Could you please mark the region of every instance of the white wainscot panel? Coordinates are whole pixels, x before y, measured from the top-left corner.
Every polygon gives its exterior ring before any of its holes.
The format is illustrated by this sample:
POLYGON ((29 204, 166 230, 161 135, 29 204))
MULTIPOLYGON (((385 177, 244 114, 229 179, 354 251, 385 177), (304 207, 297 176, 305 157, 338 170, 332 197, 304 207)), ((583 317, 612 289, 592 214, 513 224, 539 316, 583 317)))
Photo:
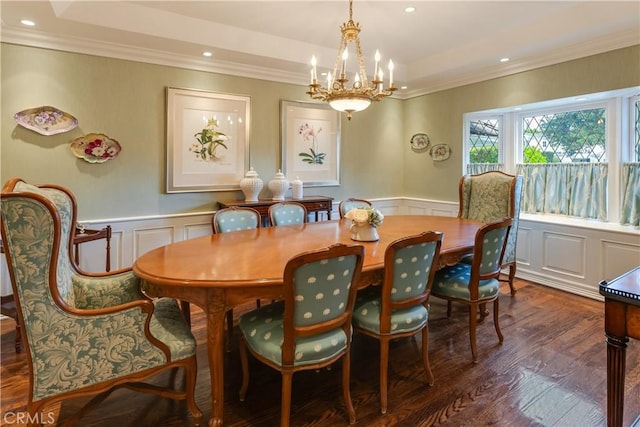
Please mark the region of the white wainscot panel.
POLYGON ((619 241, 603 240, 601 242, 602 261, 601 272, 602 279, 610 281, 628 271, 640 265, 640 245, 627 243, 619 241))
POLYGON ((586 273, 585 269, 586 261, 586 238, 582 236, 578 236, 558 233, 543 232, 543 262, 542 269, 579 278, 585 278, 586 273))
POLYGON ((184 225, 184 240, 205 236, 212 234, 212 224, 193 224, 189 225, 184 225))
POLYGON ((520 224, 517 231, 516 250, 516 260, 519 264, 524 265, 530 266, 532 262, 531 255, 532 257, 532 230, 528 228, 523 228, 520 224))
POLYGON ((132 230, 134 238, 133 239, 134 243, 133 247, 134 259, 135 259, 147 252, 156 248, 169 244, 173 242, 174 231, 174 227, 166 226, 166 227, 150 229, 142 229, 132 230))

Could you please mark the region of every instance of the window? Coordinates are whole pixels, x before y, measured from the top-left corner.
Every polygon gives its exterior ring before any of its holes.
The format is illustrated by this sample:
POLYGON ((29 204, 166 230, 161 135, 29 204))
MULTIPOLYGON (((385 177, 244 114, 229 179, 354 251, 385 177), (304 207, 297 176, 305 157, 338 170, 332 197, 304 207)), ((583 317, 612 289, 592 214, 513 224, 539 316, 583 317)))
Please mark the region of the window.
POLYGON ((467 133, 468 154, 467 173, 472 174, 476 174, 492 170, 498 170, 503 169, 500 160, 500 131, 501 117, 490 117, 488 118, 471 120, 466 128, 467 133))
POLYGON ((524 115, 523 120, 522 142, 523 144, 522 163, 563 163, 602 162, 606 161, 605 114, 606 108, 592 108, 571 111, 547 113, 538 115, 524 115))
POLYGON ((473 174, 497 169, 524 176, 522 212, 555 214, 637 225, 640 213, 640 134, 640 87, 606 93, 592 94, 576 99, 563 99, 502 109, 464 114, 464 171, 473 174))

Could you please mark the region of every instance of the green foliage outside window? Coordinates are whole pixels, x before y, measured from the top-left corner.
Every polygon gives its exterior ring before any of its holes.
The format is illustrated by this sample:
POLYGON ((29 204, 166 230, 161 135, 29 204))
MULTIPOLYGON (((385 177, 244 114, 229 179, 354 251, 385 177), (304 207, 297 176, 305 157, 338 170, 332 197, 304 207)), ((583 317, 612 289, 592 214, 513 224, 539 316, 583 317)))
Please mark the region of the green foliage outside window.
POLYGON ((471 148, 470 153, 470 163, 474 164, 477 163, 498 163, 498 146, 493 146, 491 147, 471 148))
MULTIPOLYGON (((526 147, 524 150, 523 157, 524 163, 547 163, 548 159, 541 151, 533 147, 526 147)), ((553 157, 553 153, 546 153, 549 154, 553 157)))

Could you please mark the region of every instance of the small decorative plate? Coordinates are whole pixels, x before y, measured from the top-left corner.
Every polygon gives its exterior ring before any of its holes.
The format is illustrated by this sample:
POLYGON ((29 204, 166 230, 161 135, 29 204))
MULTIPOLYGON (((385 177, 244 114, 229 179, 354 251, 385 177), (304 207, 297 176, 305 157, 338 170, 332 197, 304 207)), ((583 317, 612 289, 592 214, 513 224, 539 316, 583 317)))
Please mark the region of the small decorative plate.
POLYGON ((116 141, 103 134, 89 133, 89 134, 75 139, 71 144, 71 150, 76 156, 90 163, 102 163, 114 158, 121 152, 121 145, 116 141))
POLYGON ((35 132, 48 136, 69 131, 77 127, 78 123, 77 119, 71 115, 52 106, 44 106, 36 108, 29 109, 16 113, 14 116, 15 121, 20 125, 35 132))
POLYGON ((432 147, 430 151, 430 155, 434 161, 442 161, 447 160, 450 156, 451 151, 449 146, 446 144, 439 144, 432 147))
POLYGON ((430 139, 426 133, 417 133, 412 136, 410 142, 412 150, 417 151, 423 151, 427 149, 430 143, 430 139))

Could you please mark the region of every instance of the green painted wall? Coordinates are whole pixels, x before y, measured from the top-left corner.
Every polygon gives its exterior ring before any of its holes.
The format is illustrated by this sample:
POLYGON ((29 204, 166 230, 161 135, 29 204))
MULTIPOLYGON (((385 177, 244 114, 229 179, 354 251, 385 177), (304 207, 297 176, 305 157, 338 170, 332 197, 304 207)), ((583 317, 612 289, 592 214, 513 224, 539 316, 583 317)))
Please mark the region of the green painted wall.
MULTIPOLYGON (((215 210, 217 200, 242 199, 241 191, 165 194, 165 138, 166 120, 165 91, 167 86, 246 95, 251 97, 250 161, 265 182, 273 176, 280 164, 280 99, 306 101, 305 87, 205 72, 0 43, 1 77, 0 132, 0 179, 3 183, 12 177, 20 177, 30 182, 59 184, 71 188, 78 200, 80 221, 215 210), (17 125, 12 118, 15 112, 43 105, 51 105, 77 116, 80 125, 71 132, 52 136, 43 136, 17 125), (68 146, 73 139, 91 132, 103 133, 119 141, 124 149, 118 158, 102 164, 90 164, 75 157, 68 146)), ((462 170, 462 114, 466 112, 557 98, 573 95, 640 85, 640 46, 620 50, 527 72, 405 100, 388 99, 354 115, 351 122, 342 117, 341 187, 305 188, 305 194, 323 194, 339 199, 352 196, 370 198, 408 196, 439 200, 457 201, 457 182, 462 170), (415 153, 410 150, 409 139, 415 132, 428 132, 433 143, 449 143, 453 149, 449 161, 436 163, 425 153, 415 153)))

